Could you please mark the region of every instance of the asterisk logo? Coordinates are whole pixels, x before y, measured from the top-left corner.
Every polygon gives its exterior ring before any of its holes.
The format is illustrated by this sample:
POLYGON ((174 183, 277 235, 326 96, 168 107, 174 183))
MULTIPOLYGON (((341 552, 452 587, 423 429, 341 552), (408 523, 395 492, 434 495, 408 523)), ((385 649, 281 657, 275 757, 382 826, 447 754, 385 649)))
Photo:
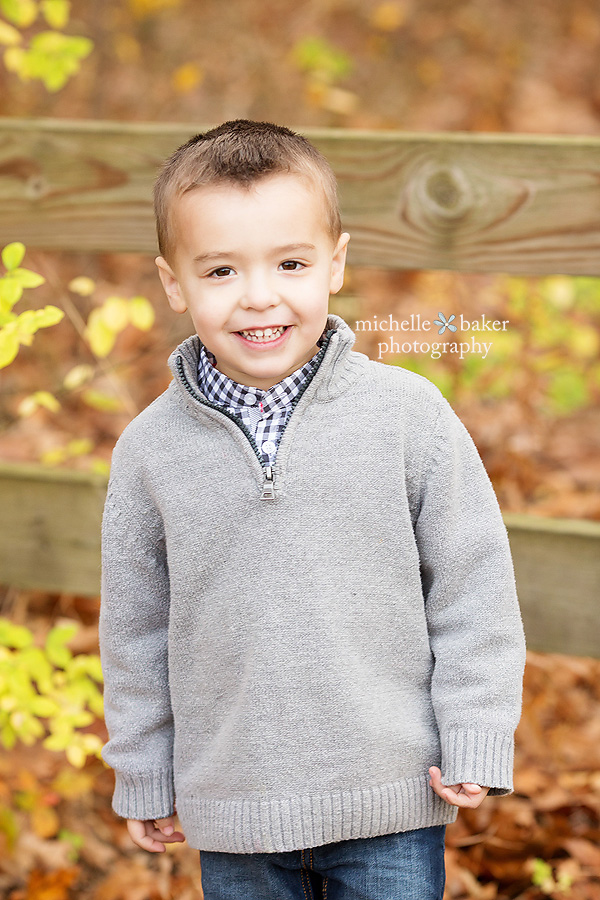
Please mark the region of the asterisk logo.
POLYGON ((455 315, 453 313, 447 321, 442 312, 438 312, 439 319, 435 319, 433 323, 443 326, 438 330, 438 334, 443 334, 446 328, 456 333, 457 327, 451 323, 455 319, 455 315))

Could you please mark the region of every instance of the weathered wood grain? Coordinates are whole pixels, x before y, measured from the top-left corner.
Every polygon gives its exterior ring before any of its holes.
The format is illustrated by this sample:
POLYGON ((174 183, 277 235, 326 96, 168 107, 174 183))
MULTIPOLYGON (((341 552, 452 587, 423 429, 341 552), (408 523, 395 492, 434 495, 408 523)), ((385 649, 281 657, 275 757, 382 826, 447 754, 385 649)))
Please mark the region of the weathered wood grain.
MULTIPOLYGON (((351 234, 349 263, 388 268, 435 268, 534 275, 554 273, 600 275, 600 138, 585 137, 454 133, 416 133, 307 129, 302 131, 326 154, 338 176, 344 226, 351 234)), ((178 145, 211 125, 142 124, 101 121, 0 119, 0 245, 19 238, 32 248, 156 253, 151 196, 152 185, 161 163, 178 145)))
POLYGON ((528 646, 531 650, 589 656, 600 658, 600 523, 586 520, 551 519, 521 514, 505 514, 504 519, 508 532, 515 569, 515 574, 528 646))
MULTIPOLYGON (((0 463, 0 582, 27 589, 40 589, 96 596, 100 593, 100 525, 106 487, 106 478, 75 472, 43 469, 37 466, 0 463)), ((583 520, 548 519, 526 515, 506 514, 504 518, 509 535, 528 647, 533 650, 600 657, 600 618, 598 614, 600 591, 600 523, 583 520)))
POLYGON ((100 524, 106 489, 106 478, 74 471, 46 469, 40 466, 0 463, 0 582, 22 588, 72 593, 88 596, 98 595, 100 588, 100 524))

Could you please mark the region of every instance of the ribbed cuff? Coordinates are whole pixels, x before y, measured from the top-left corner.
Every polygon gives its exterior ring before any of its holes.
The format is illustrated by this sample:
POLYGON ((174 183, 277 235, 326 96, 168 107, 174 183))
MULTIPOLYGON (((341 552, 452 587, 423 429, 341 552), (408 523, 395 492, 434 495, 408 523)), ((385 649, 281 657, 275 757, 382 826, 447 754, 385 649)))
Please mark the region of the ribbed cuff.
POLYGON ((473 729, 452 729, 441 734, 442 761, 441 778, 443 784, 450 785, 468 782, 490 787, 489 795, 505 795, 513 792, 514 740, 514 735, 490 731, 484 731, 473 729))
POLYGON ((112 808, 117 815, 127 819, 148 820, 168 817, 174 813, 174 794, 173 771, 172 766, 144 774, 138 773, 132 774, 115 771, 115 790, 113 796, 112 808))

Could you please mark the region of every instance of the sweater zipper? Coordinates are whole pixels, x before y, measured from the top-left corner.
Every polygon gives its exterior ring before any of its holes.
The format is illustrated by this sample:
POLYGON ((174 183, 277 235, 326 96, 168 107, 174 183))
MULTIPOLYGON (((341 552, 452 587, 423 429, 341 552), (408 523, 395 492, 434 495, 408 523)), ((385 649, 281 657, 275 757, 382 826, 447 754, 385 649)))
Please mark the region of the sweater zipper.
MULTIPOLYGON (((260 500, 275 500, 273 466, 265 465, 253 435, 239 418, 220 406, 200 396, 188 380, 183 367, 183 358, 180 354, 175 362, 181 380, 189 394, 197 401, 223 414, 235 423, 245 434, 251 445, 264 473, 264 478, 260 500)), ((296 397, 292 402, 291 408, 280 436, 280 441, 294 411, 304 392, 307 388, 318 370, 334 330, 330 328, 317 357, 317 363, 296 397)))

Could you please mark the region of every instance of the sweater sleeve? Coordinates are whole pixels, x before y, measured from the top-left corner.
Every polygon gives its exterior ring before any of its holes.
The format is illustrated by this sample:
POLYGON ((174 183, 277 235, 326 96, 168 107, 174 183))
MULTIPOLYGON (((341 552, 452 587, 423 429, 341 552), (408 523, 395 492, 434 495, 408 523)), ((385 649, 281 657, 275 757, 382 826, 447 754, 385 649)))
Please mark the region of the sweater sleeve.
POLYGON ((173 726, 168 677, 169 582, 162 520, 150 497, 137 464, 123 449, 122 442, 115 447, 102 525, 102 569, 99 637, 104 683, 105 717, 109 738, 102 751, 102 757, 115 773, 114 810, 121 817, 144 820, 165 817, 173 813, 173 726))
POLYGON ((491 788, 489 794, 504 795, 513 791, 514 734, 521 715, 523 677, 526 647, 507 533, 493 487, 472 438, 447 401, 443 398, 436 426, 429 468, 424 477, 415 534, 419 551, 427 623, 434 662, 431 683, 432 700, 441 741, 441 779, 446 786, 470 781, 491 788))

